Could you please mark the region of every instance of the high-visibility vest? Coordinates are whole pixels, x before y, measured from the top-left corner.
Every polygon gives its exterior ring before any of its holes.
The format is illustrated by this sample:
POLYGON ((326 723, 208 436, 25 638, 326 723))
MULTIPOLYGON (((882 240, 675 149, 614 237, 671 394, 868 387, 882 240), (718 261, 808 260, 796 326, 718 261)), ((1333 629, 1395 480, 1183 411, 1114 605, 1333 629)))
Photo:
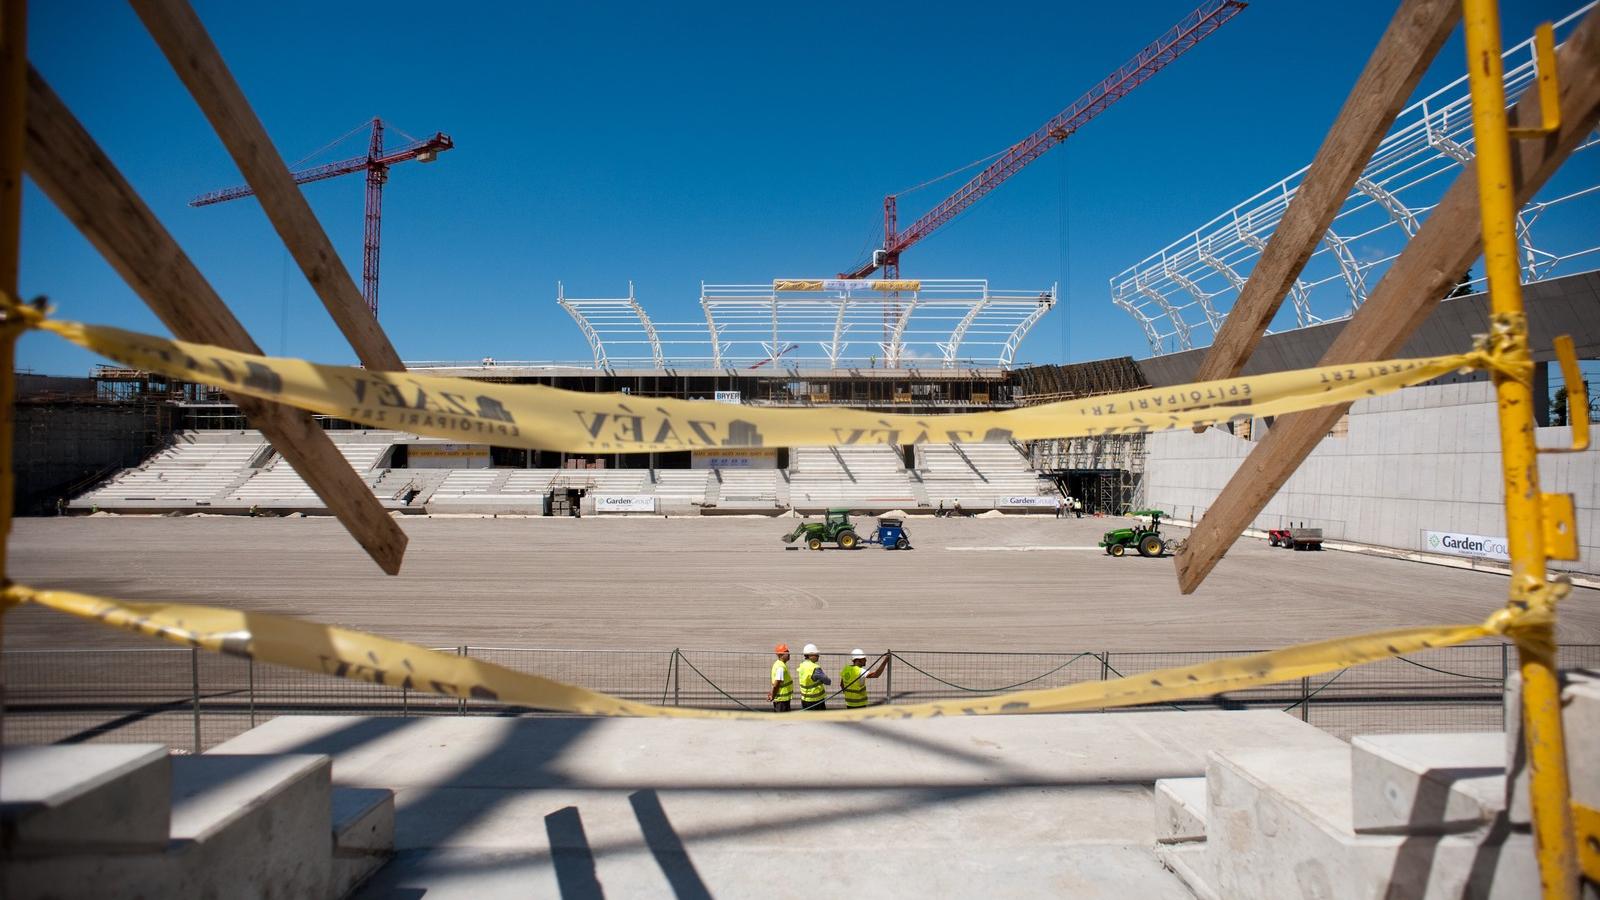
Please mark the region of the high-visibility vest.
POLYGON ((770 682, 778 685, 773 694, 773 702, 785 702, 792 700, 793 684, 787 664, 784 660, 778 659, 772 665, 770 682))
POLYGON ((868 692, 865 675, 866 671, 863 667, 849 664, 842 667, 840 675, 843 695, 848 708, 864 707, 868 705, 868 692))
POLYGON ((821 667, 816 661, 805 660, 797 668, 797 674, 803 704, 813 704, 825 700, 827 690, 825 684, 814 678, 814 673, 821 667))

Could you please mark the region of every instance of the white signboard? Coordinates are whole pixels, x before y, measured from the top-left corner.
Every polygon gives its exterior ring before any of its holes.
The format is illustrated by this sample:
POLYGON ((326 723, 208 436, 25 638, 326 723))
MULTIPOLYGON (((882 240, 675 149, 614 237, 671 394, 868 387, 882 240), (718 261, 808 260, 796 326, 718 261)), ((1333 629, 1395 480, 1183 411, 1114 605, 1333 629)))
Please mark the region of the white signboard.
POLYGON ((656 497, 652 495, 595 495, 594 500, 596 513, 650 513, 656 510, 656 497))
POLYGON ((1011 496, 998 498, 997 505, 1002 506, 1011 506, 1057 508, 1059 502, 1059 498, 1047 496, 1011 496))
POLYGON ((489 468, 491 464, 490 448, 486 445, 447 443, 413 443, 408 448, 408 465, 412 468, 489 468))
POLYGON ((698 450, 692 451, 691 460, 691 469, 777 469, 778 451, 774 449, 753 448, 755 449, 732 449, 698 450))
POLYGON ((1423 531, 1423 549, 1430 552, 1467 557, 1473 557, 1509 561, 1507 538, 1448 532, 1423 531))
POLYGON ((738 405, 742 403, 742 392, 734 390, 718 390, 714 392, 714 400, 718 402, 738 405))

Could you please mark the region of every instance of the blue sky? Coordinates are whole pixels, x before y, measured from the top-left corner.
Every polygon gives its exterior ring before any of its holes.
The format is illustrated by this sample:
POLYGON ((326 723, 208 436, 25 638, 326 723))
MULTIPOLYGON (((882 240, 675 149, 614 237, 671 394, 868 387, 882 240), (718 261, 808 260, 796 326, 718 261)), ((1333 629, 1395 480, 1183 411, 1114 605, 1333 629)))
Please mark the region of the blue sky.
MULTIPOLYGON (((292 163, 375 114, 417 137, 442 129, 458 144, 436 164, 394 168, 384 197, 381 320, 405 359, 584 359, 588 352, 576 327, 554 302, 557 280, 574 296, 621 296, 630 279, 656 319, 696 320, 699 282, 761 282, 776 276, 832 276, 881 236, 881 197, 987 155, 1023 137, 1191 10, 1198 0, 1117 4, 1011 3, 1003 11, 940 2, 859 4, 655 3, 383 4, 195 2, 196 8, 286 159, 292 163)), ((1258 0, 1221 30, 901 260, 907 277, 987 277, 996 288, 1041 289, 1060 281, 1065 302, 1034 330, 1018 360, 1046 362, 1149 353, 1135 322, 1109 303, 1108 277, 1308 162, 1395 5, 1357 0, 1336 4, 1258 0)), ((353 356, 252 200, 192 210, 192 195, 241 182, 236 168, 128 6, 115 3, 62 0, 30 5, 30 56, 268 352, 348 363, 353 356)), ((61 316, 165 334, 163 327, 39 191, 25 194, 22 290, 50 296, 61 316)), ((362 178, 349 176, 306 187, 306 193, 352 273, 360 273, 362 178)), ((46 335, 24 337, 18 366, 38 372, 84 375, 97 359, 46 335)), ((1508 44, 1578 4, 1530 0, 1504 4, 1508 44)), ((1420 90, 1428 92, 1462 73, 1459 32, 1445 47, 1420 90)), ((922 212, 957 182, 947 182, 902 201, 902 222, 922 212)), ((362 153, 359 140, 326 158, 362 153)))

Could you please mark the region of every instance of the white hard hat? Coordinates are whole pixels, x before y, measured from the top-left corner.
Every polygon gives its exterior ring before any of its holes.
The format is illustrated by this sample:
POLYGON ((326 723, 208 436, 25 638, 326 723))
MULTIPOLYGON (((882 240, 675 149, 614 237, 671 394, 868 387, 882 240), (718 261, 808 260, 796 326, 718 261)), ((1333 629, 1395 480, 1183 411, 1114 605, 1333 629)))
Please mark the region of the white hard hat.
POLYGON ((861 649, 857 648, 852 651, 851 655, 852 659, 859 658, 864 658, 868 655, 861 649))
POLYGON ((820 653, 816 645, 808 643, 803 648, 802 655, 811 655, 820 653))

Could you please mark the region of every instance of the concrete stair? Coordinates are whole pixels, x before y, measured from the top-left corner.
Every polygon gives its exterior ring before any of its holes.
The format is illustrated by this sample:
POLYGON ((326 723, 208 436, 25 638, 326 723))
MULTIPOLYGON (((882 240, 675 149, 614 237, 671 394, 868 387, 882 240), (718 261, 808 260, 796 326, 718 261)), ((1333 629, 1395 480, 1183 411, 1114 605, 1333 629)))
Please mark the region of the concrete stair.
POLYGON ((8 898, 139 897, 344 897, 381 866, 392 853, 394 810, 390 791, 331 788, 329 756, 303 754, 170 756, 160 745, 74 745, 6 748, 0 766, 0 895, 8 898))
MULTIPOLYGON (((1233 749, 1210 753, 1204 778, 1169 778, 1154 783, 1154 829, 1157 857, 1199 897, 1256 898, 1514 898, 1538 896, 1540 884, 1527 820, 1525 780, 1515 736, 1519 713, 1514 703, 1507 705, 1511 732, 1358 736, 1348 745, 1330 736, 1297 747, 1233 749)), ((1562 703, 1574 802, 1590 806, 1600 803, 1600 755, 1589 751, 1600 741, 1600 681, 1582 673, 1567 673, 1562 703)))

